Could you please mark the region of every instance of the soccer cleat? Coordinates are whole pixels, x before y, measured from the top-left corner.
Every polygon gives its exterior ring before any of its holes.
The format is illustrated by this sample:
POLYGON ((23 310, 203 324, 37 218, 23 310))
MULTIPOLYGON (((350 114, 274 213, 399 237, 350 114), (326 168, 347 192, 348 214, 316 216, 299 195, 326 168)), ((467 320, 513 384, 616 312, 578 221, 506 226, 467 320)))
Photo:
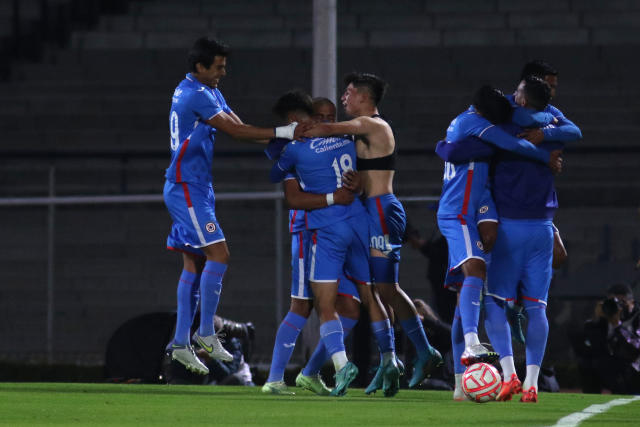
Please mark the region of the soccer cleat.
POLYGON ((365 390, 366 395, 373 393, 374 393, 383 386, 383 368, 382 364, 380 364, 377 369, 375 375, 370 383, 365 390))
POLYGON ((399 389, 399 382, 400 372, 399 368, 393 359, 387 362, 383 367, 382 372, 383 382, 382 389, 385 397, 392 397, 396 395, 399 389))
POLYGON ((528 390, 524 391, 522 396, 521 397, 520 402, 531 403, 536 403, 538 402, 537 391, 535 387, 531 386, 528 390))
POLYGON ((501 389, 499 393, 496 397, 496 401, 510 401, 514 395, 522 392, 522 384, 515 373, 511 375, 511 379, 502 383, 501 389))
POLYGON ((219 339, 217 334, 201 337, 197 331, 193 335, 193 340, 213 358, 219 360, 227 362, 233 361, 233 357, 222 345, 219 339))
POLYGON ((344 396, 346 393, 348 387, 358 374, 358 368, 351 362, 347 362, 347 364, 335 374, 335 387, 330 393, 331 396, 344 396))
MULTIPOLYGON (((379 389, 383 388, 384 378, 383 367, 381 363, 376 369, 376 373, 374 377, 370 383, 365 390, 365 393, 368 394, 375 393, 379 389)), ((405 373, 405 367, 403 362, 396 355, 395 360, 399 372, 399 376, 403 376, 405 373)))
POLYGON ((484 362, 487 363, 493 363, 497 361, 499 357, 497 353, 487 349, 484 345, 480 344, 476 344, 471 346, 465 348, 465 349, 461 356, 461 361, 462 365, 466 366, 470 366, 476 363, 484 362))
POLYGON ((206 375, 210 372, 206 365, 204 365, 196 355, 193 349, 190 345, 181 346, 171 345, 171 359, 176 361, 182 364, 188 370, 196 373, 202 375, 206 375))
POLYGON ((314 393, 321 396, 326 396, 330 395, 331 390, 329 389, 321 378, 319 374, 312 376, 306 376, 301 372, 297 376, 295 380, 296 386, 314 393))
POLYGON ((263 386, 261 390, 264 393, 268 394, 289 395, 295 395, 295 393, 289 390, 286 384, 282 381, 276 381, 272 382, 266 382, 263 386))
POLYGON ((415 361, 413 374, 409 382, 408 386, 412 388, 418 385, 426 378, 430 376, 434 369, 435 369, 443 364, 443 359, 439 351, 432 347, 430 347, 428 357, 420 357, 415 361))

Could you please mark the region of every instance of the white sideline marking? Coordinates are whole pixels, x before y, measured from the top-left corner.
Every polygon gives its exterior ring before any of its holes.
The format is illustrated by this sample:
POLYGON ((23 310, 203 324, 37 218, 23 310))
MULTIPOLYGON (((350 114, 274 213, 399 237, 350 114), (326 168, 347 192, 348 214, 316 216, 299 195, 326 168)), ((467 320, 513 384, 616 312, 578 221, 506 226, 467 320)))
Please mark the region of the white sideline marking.
POLYGON ((579 412, 573 413, 558 420, 555 426, 560 426, 565 427, 572 426, 576 426, 583 421, 598 414, 603 413, 615 406, 625 405, 634 401, 640 400, 640 396, 635 396, 631 398, 616 399, 604 404, 595 404, 590 406, 579 412))

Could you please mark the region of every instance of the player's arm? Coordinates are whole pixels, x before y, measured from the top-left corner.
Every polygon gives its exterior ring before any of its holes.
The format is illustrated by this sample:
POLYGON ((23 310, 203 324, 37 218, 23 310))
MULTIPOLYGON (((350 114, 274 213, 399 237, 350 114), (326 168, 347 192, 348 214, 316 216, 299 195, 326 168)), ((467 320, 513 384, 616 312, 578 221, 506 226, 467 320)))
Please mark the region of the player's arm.
POLYGON ((526 128, 532 127, 539 128, 544 127, 550 124, 557 124, 557 119, 550 113, 542 111, 536 111, 522 106, 518 106, 513 109, 512 122, 521 127, 526 128))
POLYGON ((302 190, 297 180, 293 178, 289 178, 284 181, 284 188, 285 198, 290 209, 314 210, 327 207, 333 204, 347 205, 353 202, 355 195, 354 193, 345 188, 340 188, 332 193, 320 194, 309 193, 302 190))
POLYGON ((282 181, 286 178, 288 174, 294 171, 296 162, 296 152, 295 141, 287 145, 283 150, 280 156, 271 168, 270 175, 270 179, 272 183, 277 183, 282 181))
POLYGON ((362 116, 364 117, 358 117, 348 121, 329 123, 318 123, 314 125, 302 135, 306 137, 322 137, 336 135, 366 135, 372 132, 374 128, 378 123, 374 120, 368 117, 362 116))
POLYGON ((537 143, 547 140, 548 141, 565 142, 574 141, 582 139, 582 135, 581 131, 572 121, 565 117, 561 111, 552 105, 548 106, 549 112, 557 118, 557 123, 553 126, 542 129, 528 129, 519 134, 518 137, 526 138, 528 140, 537 143))
POLYGON ((227 113, 236 123, 241 124, 243 124, 243 122, 236 114, 236 113, 231 110, 227 113))
POLYGON ((475 127, 471 130, 471 134, 486 142, 508 151, 510 151, 548 164, 550 160, 550 155, 548 152, 538 148, 527 140, 514 137, 498 127, 486 121, 488 125, 482 129, 475 127))
POLYGON ((465 163, 475 158, 484 158, 492 156, 494 152, 494 148, 490 145, 475 137, 468 137, 458 141, 446 141, 442 140, 437 143, 435 151, 437 155, 445 161, 451 163, 465 163))
POLYGON ((274 137, 290 139, 296 139, 304 129, 296 131, 297 125, 295 122, 289 125, 273 128, 262 128, 242 123, 238 123, 234 117, 222 111, 205 121, 209 125, 228 134, 236 139, 253 140, 259 143, 266 144, 268 140, 274 137))

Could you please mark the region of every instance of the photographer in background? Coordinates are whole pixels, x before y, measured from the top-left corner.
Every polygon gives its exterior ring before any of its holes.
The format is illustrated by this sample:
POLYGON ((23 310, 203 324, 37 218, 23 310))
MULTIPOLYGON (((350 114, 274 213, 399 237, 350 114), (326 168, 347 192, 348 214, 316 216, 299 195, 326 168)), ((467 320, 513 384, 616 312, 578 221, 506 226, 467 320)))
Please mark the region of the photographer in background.
POLYGON ((616 284, 608 287, 606 299, 597 303, 595 309, 594 318, 585 322, 582 341, 576 343, 576 350, 580 358, 579 365, 583 382, 583 392, 598 393, 605 388, 616 394, 635 394, 640 393, 640 305, 635 302, 631 288, 625 284, 616 284))

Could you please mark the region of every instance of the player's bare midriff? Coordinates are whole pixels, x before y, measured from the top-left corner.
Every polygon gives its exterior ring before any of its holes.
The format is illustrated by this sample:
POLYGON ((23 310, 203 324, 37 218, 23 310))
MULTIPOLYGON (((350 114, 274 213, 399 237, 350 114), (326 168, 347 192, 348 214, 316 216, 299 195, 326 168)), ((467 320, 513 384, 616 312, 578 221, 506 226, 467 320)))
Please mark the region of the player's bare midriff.
POLYGON ((389 170, 370 170, 366 171, 361 171, 363 187, 367 198, 393 193, 393 179, 395 171, 389 170))

